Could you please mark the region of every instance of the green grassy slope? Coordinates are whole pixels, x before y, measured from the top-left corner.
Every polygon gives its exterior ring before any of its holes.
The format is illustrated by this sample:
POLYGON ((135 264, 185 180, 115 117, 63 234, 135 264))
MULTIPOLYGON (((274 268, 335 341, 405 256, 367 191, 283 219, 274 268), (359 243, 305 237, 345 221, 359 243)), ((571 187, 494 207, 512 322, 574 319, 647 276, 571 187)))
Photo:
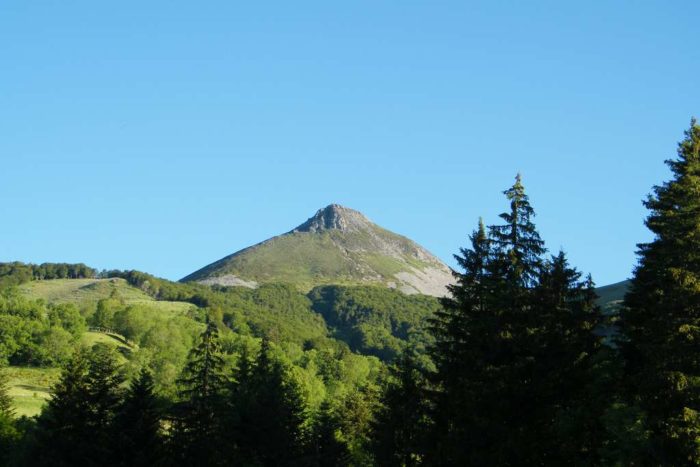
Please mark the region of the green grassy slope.
POLYGON ((128 284, 124 279, 118 278, 108 279, 60 279, 28 282, 19 286, 19 290, 29 299, 42 299, 49 303, 96 304, 99 300, 108 298, 115 290, 118 297, 128 305, 137 304, 144 304, 164 311, 183 312, 193 308, 192 304, 182 302, 164 301, 157 301, 139 289, 128 284))
POLYGON ((4 370, 7 374, 9 378, 9 394, 13 400, 15 412, 17 416, 33 416, 38 414, 46 401, 50 397, 49 390, 50 386, 56 382, 61 370, 54 368, 39 368, 9 367, 4 370))
POLYGON ((409 253, 415 247, 410 240, 382 229, 377 229, 375 233, 388 242, 396 245, 396 249, 406 252, 398 257, 380 253, 372 244, 373 240, 367 232, 344 232, 331 230, 320 232, 295 232, 277 237, 224 258, 186 277, 182 281, 194 281, 231 274, 246 280, 251 280, 259 283, 280 282, 295 284, 302 290, 307 291, 316 285, 333 284, 353 284, 378 283, 387 284, 396 281, 395 274, 413 268, 420 270, 436 265, 428 261, 421 261, 409 253))
MULTIPOLYGON (((44 368, 11 366, 4 370, 9 378, 9 394, 13 400, 15 415, 20 416, 33 416, 39 414, 43 405, 50 397, 50 388, 58 379, 60 372, 59 368, 44 368)), ((125 363, 132 348, 120 335, 88 331, 83 336, 81 344, 90 347, 98 343, 102 343, 115 348, 119 351, 121 363, 125 363)))

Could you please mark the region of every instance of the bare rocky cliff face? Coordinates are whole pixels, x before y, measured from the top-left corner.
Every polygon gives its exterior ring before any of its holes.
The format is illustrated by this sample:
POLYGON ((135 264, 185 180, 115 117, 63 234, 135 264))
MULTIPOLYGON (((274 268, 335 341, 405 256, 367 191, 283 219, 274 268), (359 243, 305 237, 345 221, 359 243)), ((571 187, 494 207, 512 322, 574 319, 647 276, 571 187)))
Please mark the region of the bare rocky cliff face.
POLYGON ((372 222, 360 212, 337 204, 332 204, 317 211, 315 215, 291 231, 235 253, 205 267, 186 277, 182 281, 196 281, 207 284, 231 285, 253 287, 265 282, 291 282, 307 289, 317 285, 330 284, 375 284, 398 289, 408 294, 419 293, 437 296, 446 295, 446 286, 454 281, 449 268, 424 248, 407 238, 384 229, 372 222))
POLYGON ((308 232, 312 233, 321 231, 334 229, 343 232, 354 232, 366 230, 370 230, 372 224, 361 212, 336 204, 332 204, 324 208, 318 210, 315 215, 293 230, 292 232, 308 232))

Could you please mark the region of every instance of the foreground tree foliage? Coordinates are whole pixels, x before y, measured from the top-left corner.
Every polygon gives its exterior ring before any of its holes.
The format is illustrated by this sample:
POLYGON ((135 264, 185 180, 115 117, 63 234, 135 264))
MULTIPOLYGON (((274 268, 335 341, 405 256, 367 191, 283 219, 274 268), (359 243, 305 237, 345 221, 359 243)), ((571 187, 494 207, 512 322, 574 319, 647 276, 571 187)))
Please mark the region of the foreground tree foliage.
POLYGON ((114 439, 114 421, 122 396, 121 386, 123 379, 116 362, 116 357, 112 349, 98 345, 92 350, 82 349, 76 352, 64 369, 58 384, 53 389, 53 396, 37 421, 35 437, 35 449, 31 449, 28 454, 33 465, 116 465, 114 439))
POLYGON ((428 425, 428 415, 427 402, 425 396, 426 382, 414 355, 406 353, 391 371, 391 379, 384 389, 373 424, 373 450, 376 463, 382 466, 415 466, 420 464, 422 455, 426 448, 424 442, 428 425))
POLYGON ((432 465, 508 465, 515 459, 524 464, 595 463, 598 426, 603 407, 590 407, 588 382, 600 341, 592 332, 599 320, 591 279, 580 281, 580 273, 569 266, 563 252, 548 260, 544 258, 545 249, 532 221, 534 213, 518 175, 515 185, 504 192, 510 204, 510 210, 500 216, 504 223, 487 229, 482 223, 471 237, 471 248, 463 249, 456 258, 464 272, 455 273, 456 283, 451 289, 452 296, 443 300, 444 310, 436 314, 433 326, 436 342, 431 353, 437 369, 433 377, 434 425, 425 459, 432 465))
POLYGON ((164 454, 163 438, 161 430, 161 423, 163 416, 161 406, 155 393, 153 378, 150 372, 146 369, 142 369, 137 378, 132 381, 115 419, 115 431, 118 448, 117 452, 118 464, 124 467, 130 466, 139 467, 153 466, 161 464, 164 454))
POLYGON ((245 354, 241 360, 233 381, 230 396, 230 431, 233 435, 237 460, 243 465, 279 466, 308 465, 309 459, 305 421, 307 417, 305 404, 299 388, 283 366, 272 354, 269 339, 263 339, 261 348, 254 362, 250 362, 245 354))
POLYGON ((181 402, 177 407, 176 415, 173 421, 173 435, 171 443, 174 463, 178 465, 222 465, 225 461, 223 437, 223 400, 226 381, 224 374, 224 363, 221 353, 217 325, 212 321, 208 321, 205 331, 201 335, 200 341, 191 352, 180 380, 181 391, 180 396, 181 402))
POLYGON ((685 138, 679 145, 677 158, 666 162, 674 175, 670 181, 656 187, 644 204, 650 211, 645 225, 655 234, 652 242, 639 245, 639 260, 622 315, 623 350, 626 364, 626 381, 631 405, 642 408, 651 439, 650 454, 655 464, 668 465, 700 465, 700 355, 698 344, 700 340, 700 218, 700 126, 693 120, 685 138))

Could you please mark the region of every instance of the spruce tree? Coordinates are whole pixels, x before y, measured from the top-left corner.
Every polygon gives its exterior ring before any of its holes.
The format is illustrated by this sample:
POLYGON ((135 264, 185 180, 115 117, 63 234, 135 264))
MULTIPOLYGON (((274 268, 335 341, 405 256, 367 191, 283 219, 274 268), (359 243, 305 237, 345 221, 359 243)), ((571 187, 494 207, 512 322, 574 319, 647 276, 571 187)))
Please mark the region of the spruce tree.
POLYGON ((672 173, 671 180, 655 188, 644 204, 650 212, 645 224, 655 236, 651 242, 638 245, 638 262, 621 317, 622 347, 625 358, 629 393, 633 404, 637 404, 645 411, 652 442, 653 463, 667 465, 700 465, 700 363, 700 235, 700 128, 694 119, 679 145, 677 158, 665 161, 672 173))
POLYGON ((88 375, 89 363, 86 349, 76 351, 61 373, 60 379, 52 389, 52 396, 37 421, 36 438, 36 446, 30 451, 28 464, 47 466, 64 466, 85 465, 87 460, 85 454, 90 448, 89 444, 91 437, 89 429, 92 412, 86 396, 88 392, 88 375))
POLYGON ((182 465, 194 465, 211 466, 220 465, 224 463, 223 424, 224 394, 227 384, 224 374, 224 361, 221 353, 217 327, 213 321, 208 321, 205 331, 201 334, 199 344, 190 351, 186 365, 178 382, 181 389, 179 395, 181 402, 177 407, 171 443, 173 462, 182 465))
POLYGON ((9 417, 14 417, 14 410, 12 406, 12 399, 9 394, 9 384, 7 374, 5 369, 0 365, 0 415, 5 415, 9 417))
POLYGON ((12 400, 8 392, 8 388, 7 377, 4 369, 0 367, 0 465, 6 465, 9 461, 13 453, 16 449, 20 439, 20 434, 17 429, 14 417, 14 411, 12 407, 12 400))
POLYGON ((148 466, 159 465, 163 462, 163 441, 161 433, 161 421, 162 415, 157 398, 154 393, 154 383, 151 373, 144 367, 132 382, 118 413, 115 423, 115 436, 119 441, 117 456, 122 466, 144 467, 148 466))
MULTIPOLYGON (((592 281, 580 281, 580 274, 569 266, 563 253, 546 262, 543 256, 546 250, 533 222, 534 212, 518 175, 513 186, 504 192, 510 204, 508 211, 500 215, 503 224, 490 226, 487 233, 482 224, 471 237, 471 248, 462 250, 456 258, 463 271, 455 274, 456 284, 450 288, 451 296, 442 300, 443 310, 437 314, 432 327, 436 342, 431 353, 436 366, 431 394, 434 407, 426 460, 429 465, 505 465, 516 463, 536 465, 573 461, 589 462, 593 443, 585 435, 575 438, 596 423, 578 423, 589 389, 585 382, 600 341, 592 332, 597 322, 599 310, 595 307, 592 281)), ((597 420, 597 413, 590 418, 597 420)))
POLYGON ((560 252, 544 264, 540 272, 539 283, 534 291, 538 331, 532 344, 532 355, 536 362, 533 374, 533 395, 537 401, 539 426, 534 431, 540 435, 532 441, 536 458, 548 463, 564 463, 572 461, 589 465, 598 463, 598 451, 603 440, 602 416, 608 405, 610 396, 601 385, 600 371, 606 369, 601 357, 602 338, 593 333, 601 321, 600 309, 596 304, 596 296, 591 275, 582 280, 580 272, 570 266, 564 253, 560 252))
POLYGON ((426 429, 426 423, 427 411, 424 391, 425 387, 424 378, 417 365, 415 358, 407 351, 392 370, 392 379, 387 385, 383 392, 380 402, 381 406, 376 415, 373 425, 373 448, 375 460, 378 465, 390 467, 409 467, 418 465, 423 457, 424 448, 423 439, 426 429))
POLYGON ((350 465, 350 454, 346 442, 339 438, 341 428, 341 424, 338 413, 332 406, 329 401, 325 400, 320 406, 318 415, 314 423, 311 436, 310 445, 312 452, 312 462, 309 464, 319 467, 344 467, 350 465))
POLYGON ((469 462, 467 443, 474 439, 468 432, 475 425, 469 417, 474 413, 470 407, 473 400, 471 385, 480 379, 475 373, 485 361, 477 343, 477 339, 488 340, 488 327, 494 325, 489 304, 489 275, 488 266, 491 259, 491 248, 484 224, 480 219, 478 229, 470 236, 471 248, 462 248, 455 258, 464 272, 453 271, 456 283, 449 286, 449 295, 441 300, 443 309, 437 312, 431 323, 431 330, 436 339, 430 353, 437 369, 432 378, 434 384, 431 396, 433 403, 432 419, 434 424, 429 433, 431 453, 428 457, 436 464, 457 464, 469 462))
POLYGON ((89 457, 98 461, 99 465, 111 465, 115 464, 116 447, 114 427, 114 421, 117 411, 123 400, 123 392, 122 385, 125 379, 117 360, 115 349, 103 344, 93 346, 89 359, 87 382, 87 391, 84 395, 90 409, 90 416, 86 427, 90 434, 90 440, 89 457))
POLYGON ((232 411, 231 432, 237 435, 236 444, 238 451, 239 461, 244 464, 272 466, 304 465, 307 451, 305 426, 306 416, 306 405, 297 383, 293 380, 284 366, 272 354, 269 340, 264 338, 254 365, 250 367, 247 362, 240 367, 233 388, 231 398, 232 411))

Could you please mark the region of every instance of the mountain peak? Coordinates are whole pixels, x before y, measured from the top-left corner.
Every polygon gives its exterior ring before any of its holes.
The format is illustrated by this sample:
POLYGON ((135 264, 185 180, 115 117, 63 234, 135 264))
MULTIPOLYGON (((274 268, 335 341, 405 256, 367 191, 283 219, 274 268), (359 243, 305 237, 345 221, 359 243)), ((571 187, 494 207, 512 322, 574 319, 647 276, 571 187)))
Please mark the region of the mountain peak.
POLYGON ((361 212, 336 204, 331 204, 319 210, 309 219, 291 231, 238 251, 188 275, 182 281, 196 281, 206 284, 254 287, 264 283, 281 282, 295 284, 305 291, 320 285, 333 284, 358 285, 381 285, 400 290, 406 294, 417 293, 441 296, 447 293, 446 286, 454 281, 448 267, 424 248, 407 238, 387 230, 369 220, 361 212))
POLYGON ((293 230, 293 232, 315 232, 327 230, 339 230, 343 232, 352 232, 366 230, 371 226, 371 222, 360 212, 337 204, 331 204, 318 210, 315 215, 293 230))

